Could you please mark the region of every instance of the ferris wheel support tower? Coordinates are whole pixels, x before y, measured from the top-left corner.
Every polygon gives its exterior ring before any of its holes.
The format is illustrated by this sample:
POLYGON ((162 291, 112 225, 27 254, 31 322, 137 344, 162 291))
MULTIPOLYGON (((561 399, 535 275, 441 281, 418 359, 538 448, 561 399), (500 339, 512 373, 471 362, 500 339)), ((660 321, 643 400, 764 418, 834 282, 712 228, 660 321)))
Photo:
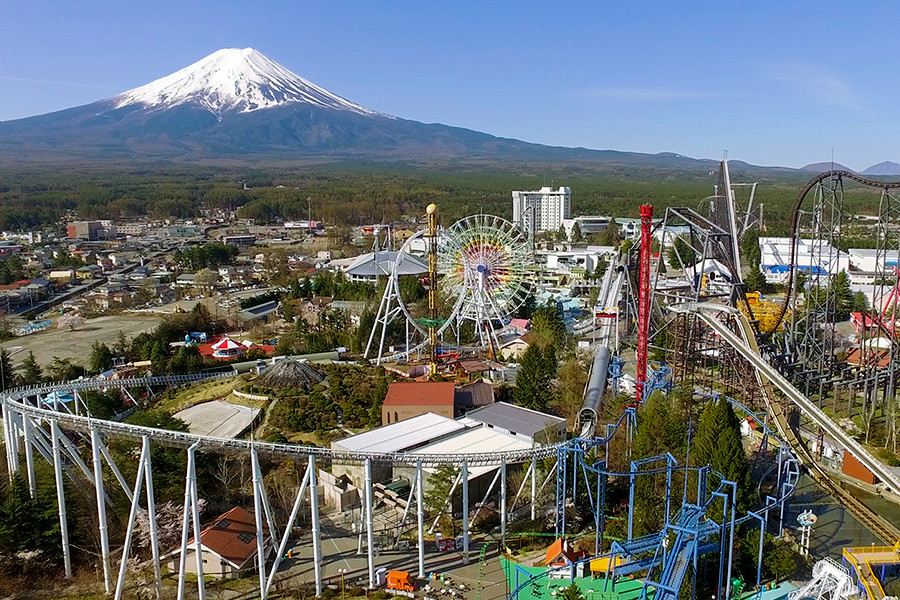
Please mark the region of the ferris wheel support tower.
POLYGON ((428 271, 428 306, 429 310, 428 335, 430 363, 429 370, 431 375, 437 374, 437 356, 438 352, 436 327, 438 318, 437 311, 437 231, 437 206, 432 203, 426 208, 428 232, 428 253, 427 257, 428 271))

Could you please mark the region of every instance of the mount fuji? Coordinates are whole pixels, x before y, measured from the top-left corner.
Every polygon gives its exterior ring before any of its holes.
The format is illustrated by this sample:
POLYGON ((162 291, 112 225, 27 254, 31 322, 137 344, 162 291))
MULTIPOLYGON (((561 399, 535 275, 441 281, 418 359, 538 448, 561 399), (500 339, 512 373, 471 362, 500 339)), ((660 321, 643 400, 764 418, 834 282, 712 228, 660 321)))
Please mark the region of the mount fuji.
POLYGON ((655 155, 545 146, 440 124, 426 124, 377 112, 341 97, 297 75, 252 48, 220 50, 180 71, 105 100, 56 112, 0 123, 0 159, 12 161, 153 161, 157 160, 248 161, 319 158, 356 158, 364 160, 400 160, 412 162, 513 159, 547 161, 578 160, 708 169, 713 163, 670 154, 655 155))
POLYGON ((251 48, 220 50, 193 64, 172 74, 140 87, 125 92, 112 99, 117 109, 134 105, 146 110, 163 110, 185 104, 191 104, 201 107, 218 116, 234 111, 243 113, 296 103, 371 116, 379 115, 376 112, 346 100, 300 77, 251 48))

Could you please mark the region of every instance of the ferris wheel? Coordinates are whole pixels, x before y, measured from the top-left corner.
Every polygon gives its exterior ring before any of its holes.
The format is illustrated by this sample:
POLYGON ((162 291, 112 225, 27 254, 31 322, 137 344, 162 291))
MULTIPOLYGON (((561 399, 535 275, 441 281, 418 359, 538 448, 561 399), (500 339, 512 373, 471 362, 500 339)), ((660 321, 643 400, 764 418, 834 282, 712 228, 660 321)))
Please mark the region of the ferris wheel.
POLYGON ((463 218, 442 232, 441 241, 437 249, 437 264, 441 288, 449 296, 460 300, 459 312, 456 318, 484 323, 493 319, 500 320, 508 318, 526 299, 531 290, 530 277, 533 261, 526 238, 519 228, 502 218, 489 215, 480 214, 463 218))
POLYGON ((531 293, 533 258, 527 238, 517 226, 502 218, 490 215, 479 214, 466 217, 445 228, 439 228, 433 239, 426 231, 421 231, 408 238, 397 254, 366 351, 367 357, 377 329, 381 327, 382 339, 376 360, 408 356, 423 349, 427 342, 429 327, 433 327, 443 344, 456 347, 487 348, 494 354, 498 347, 498 337, 509 318, 531 293), (437 274, 435 281, 439 306, 435 317, 429 318, 421 309, 404 299, 400 291, 400 280, 428 264, 430 258, 434 261, 437 274), (384 334, 390 322, 401 316, 405 318, 407 342, 404 351, 384 357, 384 334))

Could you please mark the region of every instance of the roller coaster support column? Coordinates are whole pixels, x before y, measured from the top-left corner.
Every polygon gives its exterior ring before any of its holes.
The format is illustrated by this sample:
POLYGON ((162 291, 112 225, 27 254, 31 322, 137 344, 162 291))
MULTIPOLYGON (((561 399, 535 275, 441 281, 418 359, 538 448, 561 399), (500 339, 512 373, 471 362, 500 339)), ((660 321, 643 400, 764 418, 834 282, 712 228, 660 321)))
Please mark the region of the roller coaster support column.
POLYGON ((417 513, 418 535, 418 554, 419 578, 425 578, 424 548, 424 497, 423 488, 424 480, 421 459, 416 462, 416 491, 417 513))
MULTIPOLYGON (((728 561, 726 583, 726 598, 731 598, 732 592, 732 571, 734 544, 736 510, 737 492, 737 483, 725 480, 722 484, 731 486, 730 509, 731 507, 728 561)), ((761 556, 760 561, 761 564, 761 556)))
POLYGON ((437 242, 437 207, 434 203, 427 206, 428 252, 427 261, 429 282, 428 291, 428 299, 429 317, 428 328, 430 363, 430 374, 434 375, 437 371, 437 341, 436 337, 437 317, 437 242))
POLYGON ((28 415, 23 415, 23 431, 25 451, 27 478, 30 496, 34 497, 36 490, 36 483, 34 467, 34 458, 33 439, 34 435, 33 428, 33 423, 28 415))
MULTIPOLYGON (((557 538, 565 537, 566 500, 567 488, 567 477, 566 464, 568 448, 563 446, 557 449, 557 469, 556 492, 556 514, 555 533, 557 538)), ((573 464, 577 464, 577 455, 573 460, 573 464)))
POLYGON ((723 580, 725 576, 725 565, 722 559, 725 555, 726 531, 728 516, 729 495, 726 493, 715 491, 709 495, 713 497, 718 497, 722 499, 723 503, 722 521, 719 525, 720 531, 720 546, 719 553, 720 559, 718 573, 718 583, 716 588, 720 595, 718 600, 728 600, 728 594, 722 595, 723 587, 723 580))
POLYGON ((647 380, 647 372, 649 333, 650 303, 651 232, 653 209, 653 205, 641 205, 640 209, 641 221, 641 243, 639 281, 638 314, 637 370, 636 379, 636 400, 639 406, 644 401, 644 385, 647 380))
MULTIPOLYGON (((121 557, 117 584, 114 596, 115 600, 121 600, 124 592, 125 580, 130 550, 133 537, 136 526, 136 519, 139 508, 140 494, 143 484, 143 480, 145 473, 144 465, 148 457, 148 452, 149 444, 144 444, 139 458, 135 484, 126 530, 126 535, 121 557)), ((54 434, 54 445, 56 444, 55 433, 54 434)), ((51 422, 55 425, 55 421, 51 422)))
POLYGON ((154 581, 157 600, 161 600, 162 596, 162 588, 160 558, 159 542, 157 518, 155 507, 155 497, 150 450, 150 440, 148 436, 143 436, 143 449, 146 456, 143 466, 145 471, 146 483, 147 515, 149 523, 149 531, 150 535, 151 549, 154 571, 154 581))
POLYGON ((598 484, 597 509, 598 517, 595 526, 596 531, 595 548, 595 555, 599 555, 603 549, 603 542, 605 535, 605 507, 606 485, 607 476, 601 472, 607 469, 607 463, 604 462, 599 464, 598 475, 597 474, 598 484))
POLYGON ((374 520, 373 515, 372 473, 371 459, 367 458, 365 462, 365 478, 364 482, 365 488, 364 492, 365 496, 366 527, 367 541, 367 558, 369 581, 369 588, 374 590, 376 583, 375 579, 373 537, 374 520))
POLYGON ((314 572, 316 591, 316 595, 320 597, 322 594, 322 587, 321 566, 322 561, 321 552, 320 529, 319 509, 317 493, 317 479, 315 461, 315 455, 310 455, 308 460, 311 519, 314 565, 314 572))
POLYGON ((756 585, 758 588, 761 584, 761 569, 763 557, 763 548, 766 525, 766 521, 765 516, 751 511, 747 511, 747 515, 754 517, 760 520, 760 526, 761 524, 758 550, 757 573, 756 585))
POLYGON ((627 540, 631 541, 633 533, 634 498, 636 464, 632 461, 629 476, 629 497, 628 501, 629 505, 628 511, 627 534, 627 540))
MULTIPOLYGON (((187 449, 187 461, 184 508, 182 527, 182 536, 180 550, 180 555, 177 600, 184 600, 184 589, 188 536, 190 528, 193 527, 194 535, 194 548, 197 573, 198 595, 199 600, 206 600, 202 553, 202 546, 200 536, 199 501, 197 487, 196 464, 196 457, 195 453, 199 444, 199 440, 187 449)), ((101 450, 112 468, 116 469, 104 449, 101 445, 101 450)))
POLYGON ((530 517, 533 522, 536 518, 537 484, 536 479, 537 459, 533 456, 531 467, 531 512, 530 517))
POLYGON ((462 493, 462 524, 463 546, 463 563, 468 565, 469 559, 469 526, 468 528, 469 500, 468 467, 467 460, 463 459, 461 471, 462 493))
POLYGON ((505 546, 505 542, 507 515, 507 471, 506 458, 501 459, 500 474, 501 484, 500 497, 501 539, 501 550, 505 546))
MULTIPOLYGON (((60 434, 56 420, 51 420, 52 451, 55 475, 55 479, 59 512, 65 575, 66 579, 72 579, 71 553, 70 549, 66 513, 66 506, 63 479, 62 465, 60 453, 60 445, 59 438, 60 434)), ((12 431, 11 421, 6 420, 7 426, 12 431)), ((7 438, 7 445, 11 443, 7 438)), ((8 412, 5 416, 9 416, 8 412)))
POLYGON ((262 520, 262 509, 261 495, 263 483, 262 484, 257 451, 253 445, 250 452, 252 475, 252 483, 254 491, 253 498, 254 503, 257 550, 257 566, 260 588, 261 592, 266 589, 265 554, 264 530, 262 520))
POLYGON ((4 399, 2 403, 2 413, 4 440, 6 455, 8 466, 8 471, 11 482, 17 470, 13 457, 13 449, 15 445, 11 420, 11 416, 7 406, 7 401, 4 399))
MULTIPOLYGON (((94 480, 98 514, 101 555, 104 577, 105 592, 108 596, 112 591, 109 538, 107 522, 103 473, 98 430, 92 428, 90 432, 94 473, 94 480)), ((29 425, 26 420, 26 438, 29 438, 29 425)))

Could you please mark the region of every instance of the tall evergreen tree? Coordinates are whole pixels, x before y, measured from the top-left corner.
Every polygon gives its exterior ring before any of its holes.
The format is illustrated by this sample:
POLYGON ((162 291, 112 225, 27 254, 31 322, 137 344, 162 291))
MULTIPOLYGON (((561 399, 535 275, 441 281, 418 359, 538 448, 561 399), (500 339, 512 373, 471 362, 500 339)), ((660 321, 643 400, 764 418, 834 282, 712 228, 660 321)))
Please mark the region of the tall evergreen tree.
POLYGON ((584 241, 584 236, 581 229, 580 224, 576 221, 573 226, 572 230, 571 241, 574 243, 580 243, 584 241))
POLYGON ((21 377, 23 385, 34 385, 42 383, 44 380, 44 375, 40 365, 36 360, 31 350, 23 360, 20 366, 22 373, 21 377))
POLYGON ((695 264, 696 260, 696 254, 694 250, 683 237, 679 236, 675 238, 673 245, 668 252, 668 262, 673 269, 682 269, 688 266, 695 264))
POLYGON ((747 292, 755 292, 757 291, 764 294, 770 290, 770 286, 767 281, 764 274, 761 271, 758 266, 752 264, 744 280, 747 292))
POLYGON ((736 483, 738 487, 738 509, 745 510, 752 501, 752 495, 750 467, 743 448, 740 431, 740 422, 731 405, 723 398, 708 403, 702 414, 697 432, 692 441, 690 461, 695 467, 708 465, 727 479, 736 483))
POLYGON ((0 351, 0 391, 12 388, 18 386, 18 377, 14 369, 9 352, 5 348, 0 351))
MULTIPOLYGON (((7 554, 14 554, 20 551, 39 551, 53 557, 58 557, 60 553, 59 539, 60 531, 59 515, 53 488, 40 485, 34 499, 30 495, 27 484, 20 475, 16 475, 0 492, 0 550, 7 554)), ((71 511, 68 516, 69 522, 74 521, 71 511)))
POLYGON ((531 318, 531 332, 535 336, 537 344, 544 348, 551 345, 558 347, 562 347, 565 341, 566 329, 564 321, 557 306, 556 302, 551 300, 539 307, 534 313, 531 318))
POLYGON ((524 407, 540 411, 545 410, 551 399, 551 387, 552 376, 549 371, 548 363, 551 359, 555 364, 555 354, 553 358, 545 356, 545 352, 536 344, 531 344, 520 357, 513 396, 517 404, 524 407))
MULTIPOLYGON (((686 439, 685 425, 680 406, 670 397, 658 391, 650 395, 639 411, 637 417, 637 430, 633 442, 634 457, 638 459, 661 455, 669 452, 678 457, 682 456, 686 439)), ((635 484, 635 500, 634 513, 635 535, 644 535, 660 529, 665 519, 665 476, 649 475, 638 475, 635 484)))
POLYGON ((99 342, 93 342, 90 359, 90 369, 92 373, 100 373, 108 370, 112 367, 113 359, 113 355, 111 350, 105 343, 99 342))

